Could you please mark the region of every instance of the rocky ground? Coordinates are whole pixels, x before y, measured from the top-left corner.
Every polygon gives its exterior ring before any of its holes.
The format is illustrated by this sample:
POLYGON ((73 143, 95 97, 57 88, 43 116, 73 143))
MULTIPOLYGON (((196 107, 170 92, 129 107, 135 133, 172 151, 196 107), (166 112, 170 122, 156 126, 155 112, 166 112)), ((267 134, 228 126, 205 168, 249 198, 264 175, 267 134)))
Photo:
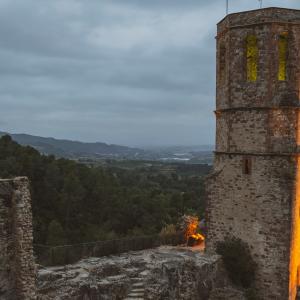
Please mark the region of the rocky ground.
POLYGON ((128 253, 117 256, 84 259, 76 264, 63 267, 40 268, 38 276, 39 299, 57 299, 108 300, 117 300, 121 299, 134 300, 168 300, 184 299, 188 300, 221 299, 216 297, 221 294, 217 289, 227 285, 219 256, 208 256, 198 249, 182 247, 160 247, 160 248, 128 253))

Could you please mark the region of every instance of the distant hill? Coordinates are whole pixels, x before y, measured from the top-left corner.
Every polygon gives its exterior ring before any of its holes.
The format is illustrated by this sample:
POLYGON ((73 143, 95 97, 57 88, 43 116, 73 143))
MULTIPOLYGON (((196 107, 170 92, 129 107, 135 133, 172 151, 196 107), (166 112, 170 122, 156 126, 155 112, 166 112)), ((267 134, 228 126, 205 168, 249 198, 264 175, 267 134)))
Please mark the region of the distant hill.
POLYGON ((2 132, 0 132, 0 137, 7 134, 11 136, 13 140, 24 146, 28 145, 33 147, 43 154, 54 155, 60 157, 69 158, 90 157, 99 158, 103 157, 112 158, 137 158, 144 155, 144 150, 136 148, 132 148, 124 146, 103 143, 99 142, 93 143, 86 143, 77 141, 65 140, 58 139, 45 137, 36 136, 25 134, 13 134, 2 132))

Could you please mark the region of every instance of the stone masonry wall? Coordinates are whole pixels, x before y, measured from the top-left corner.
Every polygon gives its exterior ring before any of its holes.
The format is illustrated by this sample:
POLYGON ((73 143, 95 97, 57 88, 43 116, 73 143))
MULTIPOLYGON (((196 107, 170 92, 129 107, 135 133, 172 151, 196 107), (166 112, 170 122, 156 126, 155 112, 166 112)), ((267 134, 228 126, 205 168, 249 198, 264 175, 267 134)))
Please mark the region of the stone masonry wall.
POLYGON ((226 72, 225 80, 221 80, 220 76, 217 77, 217 110, 232 108, 251 107, 275 107, 299 104, 299 80, 300 68, 299 64, 300 54, 300 10, 294 10, 270 8, 261 10, 253 11, 230 15, 218 24, 217 45, 217 70, 219 74, 221 68, 220 63, 221 45, 226 47, 226 72), (258 74, 258 78, 256 82, 247 82, 246 77, 246 39, 248 35, 256 35, 259 51, 258 74), (277 81, 278 59, 278 35, 284 32, 288 32, 288 40, 287 81, 277 81))
POLYGON ((258 109, 254 110, 250 109, 238 110, 234 110, 218 113, 217 118, 216 151, 222 152, 267 153, 295 153, 297 150, 297 128, 299 120, 299 116, 298 111, 292 108, 279 108, 275 109, 258 109))
POLYGON ((19 300, 27 300, 36 299, 35 281, 36 277, 35 263, 34 262, 32 240, 33 242, 32 229, 32 219, 29 186, 27 178, 17 178, 12 180, 0 180, 0 299, 6 300, 10 300, 14 299, 19 300))
POLYGON ((230 156, 225 154, 216 156, 215 169, 219 171, 208 179, 209 183, 208 223, 208 234, 206 242, 206 246, 209 251, 213 251, 216 242, 225 240, 229 236, 236 236, 249 244, 253 258, 258 264, 257 284, 258 290, 262 291, 263 299, 288 299, 289 261, 290 221, 290 207, 293 197, 293 189, 294 181, 293 177, 294 161, 288 157, 277 158, 256 156, 251 158, 251 174, 247 175, 243 174, 243 155, 230 156))

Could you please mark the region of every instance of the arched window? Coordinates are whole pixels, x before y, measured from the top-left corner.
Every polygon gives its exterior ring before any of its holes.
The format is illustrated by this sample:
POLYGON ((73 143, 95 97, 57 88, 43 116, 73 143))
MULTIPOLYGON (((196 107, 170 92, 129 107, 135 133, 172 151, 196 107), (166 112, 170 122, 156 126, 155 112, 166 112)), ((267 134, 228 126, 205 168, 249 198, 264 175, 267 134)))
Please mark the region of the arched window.
POLYGON ((247 44, 246 48, 247 54, 246 52, 247 58, 247 81, 252 82, 257 80, 257 75, 258 55, 258 51, 257 40, 256 36, 252 35, 249 35, 247 38, 246 42, 247 44))
POLYGON ((287 59, 287 52, 288 40, 288 36, 287 32, 283 32, 285 33, 280 34, 278 40, 278 50, 279 56, 278 75, 278 80, 283 81, 287 80, 286 79, 287 59))

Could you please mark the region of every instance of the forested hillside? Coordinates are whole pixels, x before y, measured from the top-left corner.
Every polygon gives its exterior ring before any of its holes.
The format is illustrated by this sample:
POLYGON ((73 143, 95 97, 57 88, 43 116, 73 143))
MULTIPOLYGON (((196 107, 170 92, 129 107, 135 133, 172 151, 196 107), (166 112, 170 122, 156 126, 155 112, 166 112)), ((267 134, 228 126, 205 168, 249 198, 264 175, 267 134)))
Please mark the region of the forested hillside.
POLYGON ((21 146, 15 142, 8 136, 0 138, 0 178, 6 178, 16 176, 28 176, 31 182, 31 186, 35 243, 52 245, 100 240, 133 235, 158 233, 166 224, 175 224, 180 216, 187 212, 193 212, 202 217, 204 211, 203 180, 202 176, 169 176, 159 173, 147 172, 138 169, 128 170, 113 168, 88 167, 70 160, 41 155, 38 151, 30 147, 21 146))
POLYGON ((25 134, 10 134, 0 131, 0 137, 6 135, 10 135, 13 140, 24 146, 31 146, 38 150, 44 154, 51 155, 55 155, 59 157, 67 158, 88 157, 106 156, 111 157, 139 157, 139 155, 143 155, 144 151, 140 149, 117 145, 113 145, 99 142, 93 143, 87 143, 76 141, 42 137, 25 134))

